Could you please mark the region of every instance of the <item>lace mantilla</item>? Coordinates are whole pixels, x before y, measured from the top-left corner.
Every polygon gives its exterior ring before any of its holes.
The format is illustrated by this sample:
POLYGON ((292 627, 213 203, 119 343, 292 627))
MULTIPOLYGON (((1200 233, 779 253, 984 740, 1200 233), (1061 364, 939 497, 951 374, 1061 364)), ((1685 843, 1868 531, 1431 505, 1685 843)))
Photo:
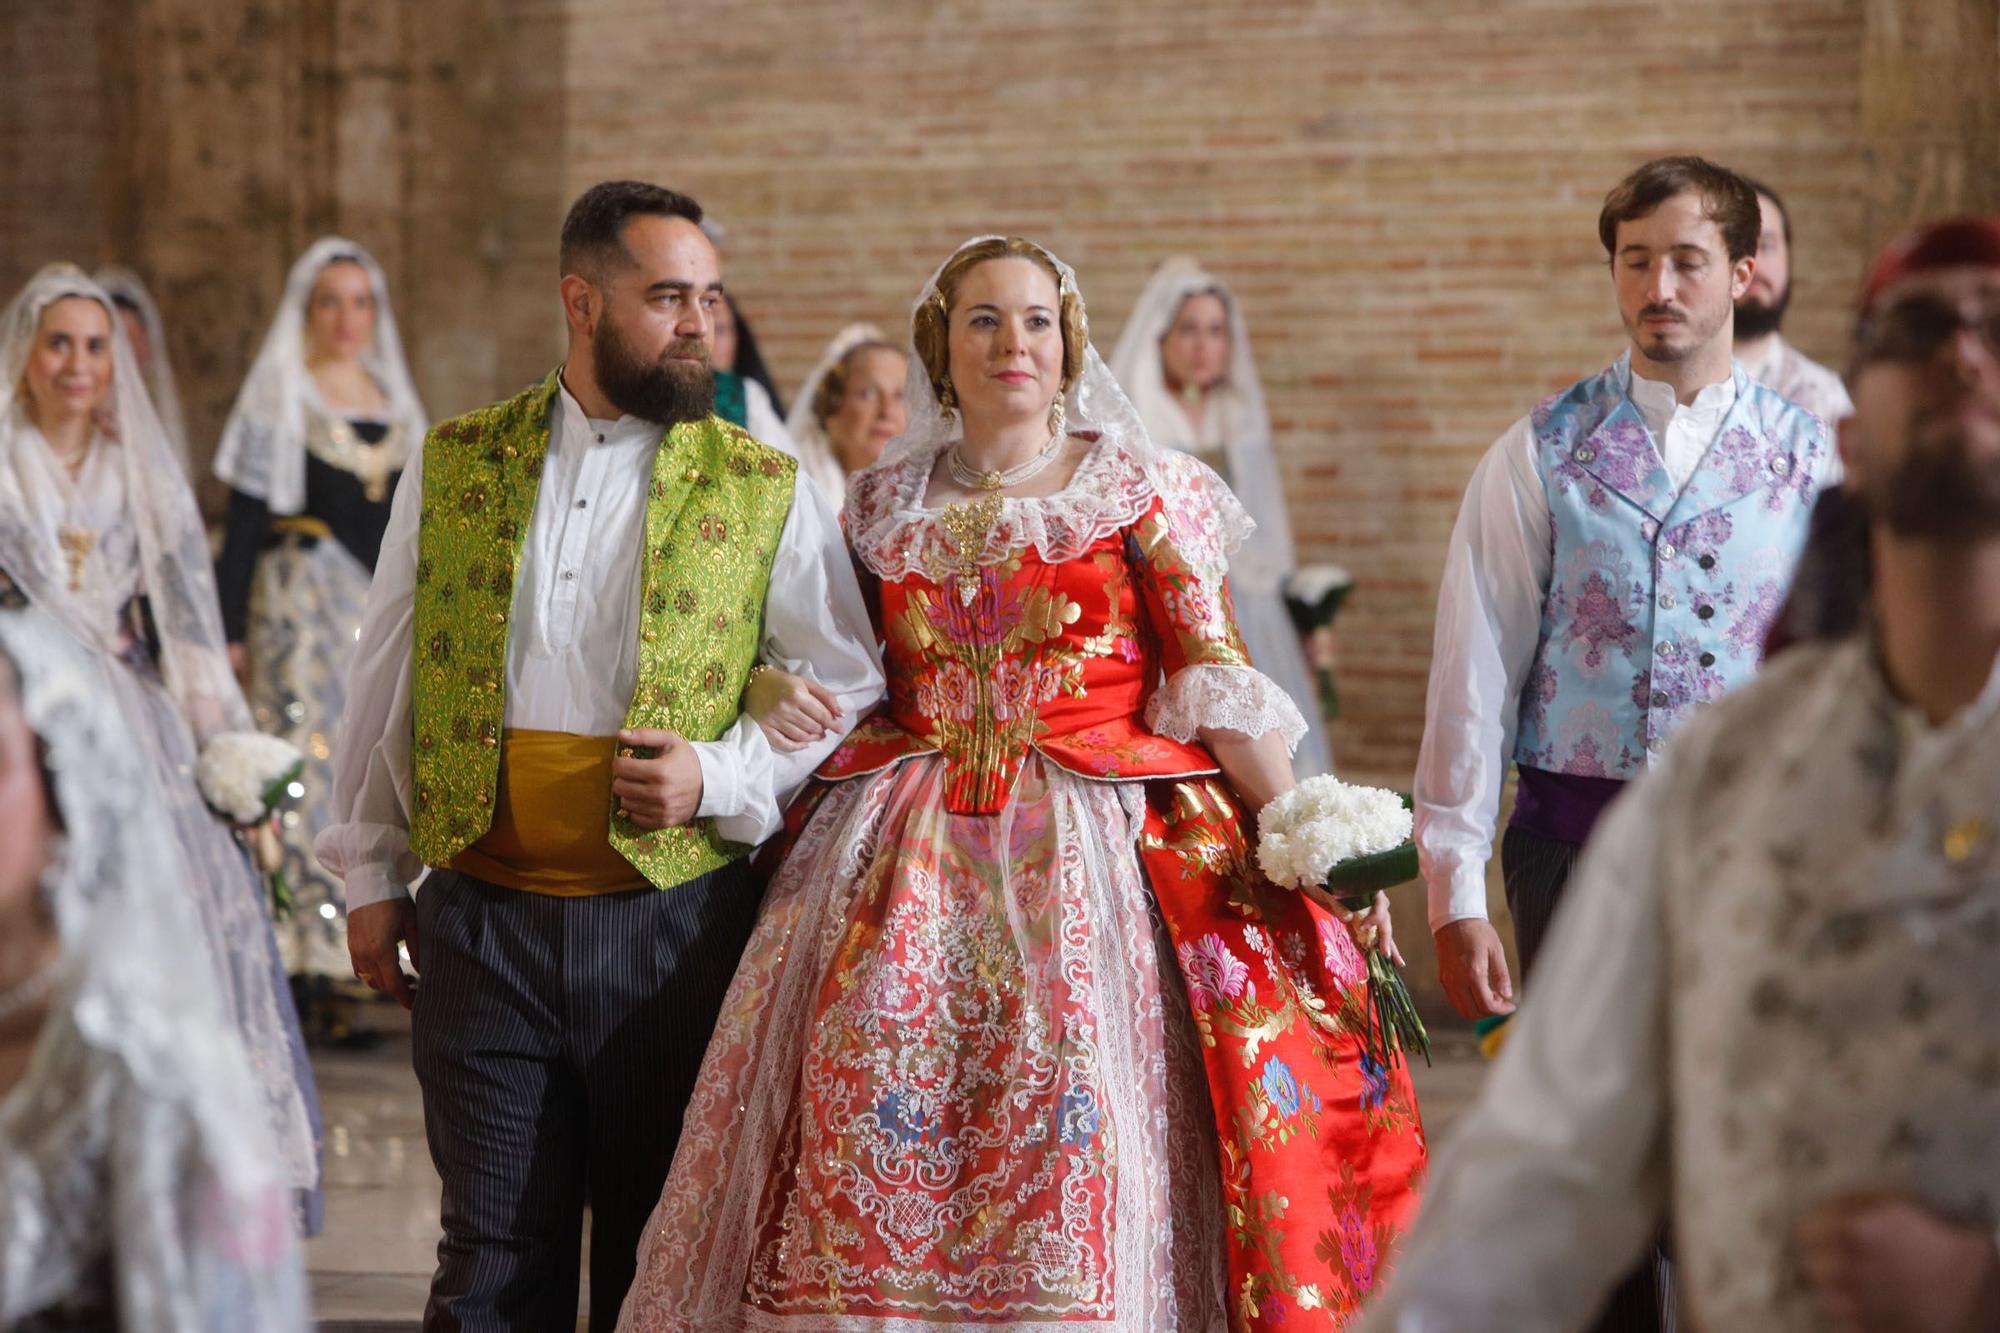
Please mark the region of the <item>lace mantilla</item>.
MULTIPOLYGON (((1095 542, 1139 521, 1159 497, 1178 535, 1190 538, 1191 555, 1222 566, 1256 526, 1213 470, 1190 455, 1174 453, 1145 459, 1111 437, 1100 435, 1064 490, 1047 497, 1005 497, 971 563, 981 567, 996 566, 1030 548, 1047 564, 1074 560, 1095 542)), ((946 514, 952 507, 930 508, 923 503, 928 480, 947 441, 871 468, 853 479, 844 517, 855 549, 873 573, 888 582, 918 574, 940 584, 967 564, 946 514)))
POLYGON ((1228 730, 1254 737, 1276 730, 1284 737, 1288 751, 1295 751, 1308 726, 1297 705, 1276 683, 1256 669, 1237 666, 1195 665, 1181 669, 1149 700, 1143 717, 1148 729, 1158 735, 1189 743, 1197 742, 1201 728, 1228 730))

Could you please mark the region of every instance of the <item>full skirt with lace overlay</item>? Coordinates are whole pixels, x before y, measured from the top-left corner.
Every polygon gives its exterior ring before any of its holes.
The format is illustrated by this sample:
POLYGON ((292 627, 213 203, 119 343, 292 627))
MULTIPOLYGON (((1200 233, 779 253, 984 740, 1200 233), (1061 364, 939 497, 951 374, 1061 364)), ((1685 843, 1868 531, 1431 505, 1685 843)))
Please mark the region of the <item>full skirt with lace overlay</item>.
POLYGON ((1008 803, 996 814, 951 814, 942 759, 923 755, 862 779, 814 787, 725 1005, 619 1327, 628 1330, 1149 1330, 1343 1326, 1375 1283, 1413 1206, 1425 1157, 1407 1077, 1366 1061, 1352 1034, 1363 964, 1346 932, 1247 871, 1234 802, 1216 780, 1098 783, 1031 756, 1008 803), (1263 1187, 1289 1177, 1290 1198, 1263 1187))

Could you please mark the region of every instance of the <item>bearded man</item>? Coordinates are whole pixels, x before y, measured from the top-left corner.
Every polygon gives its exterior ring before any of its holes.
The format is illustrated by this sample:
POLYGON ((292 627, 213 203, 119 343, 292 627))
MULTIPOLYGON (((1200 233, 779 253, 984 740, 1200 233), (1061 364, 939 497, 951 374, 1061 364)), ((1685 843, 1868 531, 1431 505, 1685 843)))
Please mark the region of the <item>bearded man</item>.
POLYGON ((792 458, 715 416, 709 345, 723 290, 698 203, 655 185, 626 181, 596 185, 574 204, 562 231, 560 291, 570 337, 564 365, 516 397, 436 426, 402 475, 356 652, 333 796, 343 822, 319 836, 317 856, 345 881, 355 974, 413 1008, 413 1051, 432 1154, 443 1181, 441 1240, 425 1329, 572 1329, 575 1325, 583 1209, 591 1212, 591 1328, 610 1329, 631 1278, 637 1241, 671 1164, 687 1099, 762 896, 746 853, 779 827, 782 803, 881 694, 880 659, 836 519, 792 458), (738 702, 759 661, 810 675, 841 701, 840 718, 817 744, 778 755, 738 702), (413 986, 397 955, 403 944, 422 981, 413 986), (427 866, 433 870, 413 902, 407 886, 427 866))

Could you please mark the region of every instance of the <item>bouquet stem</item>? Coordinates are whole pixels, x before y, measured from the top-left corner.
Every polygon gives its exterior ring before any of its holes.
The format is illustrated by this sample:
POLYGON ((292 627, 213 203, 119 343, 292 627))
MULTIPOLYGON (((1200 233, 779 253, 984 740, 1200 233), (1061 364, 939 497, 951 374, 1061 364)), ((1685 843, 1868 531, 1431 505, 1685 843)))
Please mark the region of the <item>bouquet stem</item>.
MULTIPOLYGON (((1398 968, 1382 951, 1371 947, 1366 952, 1368 975, 1364 1048, 1371 1059, 1387 1070, 1401 1063, 1405 1052, 1414 1051, 1422 1055, 1427 1066, 1432 1062, 1428 1034, 1398 968)), ((1363 912, 1372 904, 1372 896, 1341 897, 1341 904, 1350 911, 1363 912)))

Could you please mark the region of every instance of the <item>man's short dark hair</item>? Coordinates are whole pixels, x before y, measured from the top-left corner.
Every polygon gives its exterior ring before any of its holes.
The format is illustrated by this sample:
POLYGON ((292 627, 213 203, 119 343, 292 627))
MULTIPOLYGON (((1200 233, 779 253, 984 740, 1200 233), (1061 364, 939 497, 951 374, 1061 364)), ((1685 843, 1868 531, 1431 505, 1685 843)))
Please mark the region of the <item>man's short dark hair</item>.
POLYGON ((699 226, 704 211, 693 198, 651 183, 627 180, 601 182, 585 191, 571 207, 561 229, 560 270, 562 275, 576 274, 602 288, 614 274, 632 261, 623 239, 624 226, 635 216, 679 217, 699 226))
POLYGON ((1755 190, 1744 177, 1699 156, 1685 155, 1660 158, 1640 166, 1607 195, 1599 219, 1599 235, 1608 257, 1615 258, 1617 225, 1648 216, 1668 200, 1684 193, 1697 193, 1702 199, 1704 216, 1720 227, 1730 261, 1755 256, 1761 225, 1761 211, 1755 190))
POLYGON ((1793 234, 1789 216, 1789 211, 1781 195, 1774 189, 1756 178, 1744 176, 1744 180, 1758 196, 1770 198, 1780 215, 1782 232, 1788 252, 1791 247, 1793 234))

